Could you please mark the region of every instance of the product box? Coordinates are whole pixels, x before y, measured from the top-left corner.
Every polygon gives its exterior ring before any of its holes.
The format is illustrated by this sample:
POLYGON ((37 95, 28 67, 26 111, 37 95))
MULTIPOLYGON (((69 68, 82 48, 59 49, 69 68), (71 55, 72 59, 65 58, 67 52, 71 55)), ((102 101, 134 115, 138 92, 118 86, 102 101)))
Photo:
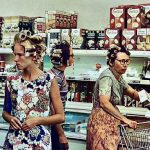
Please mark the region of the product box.
POLYGON ((44 33, 46 29, 45 22, 45 17, 39 17, 35 19, 35 23, 34 26, 35 33, 44 33))
POLYGON ((144 27, 144 24, 142 24, 143 22, 144 14, 143 7, 141 6, 129 6, 131 7, 127 8, 127 28, 130 29, 135 29, 144 27))
POLYGON ((76 12, 71 12, 70 21, 70 28, 72 29, 76 29, 77 27, 78 13, 76 12))
POLYGON ((121 37, 122 41, 123 42, 121 42, 123 46, 124 46, 129 50, 136 50, 136 30, 134 29, 124 29, 122 32, 122 39, 121 37))
POLYGON ((61 40, 66 40, 70 45, 71 43, 71 30, 69 29, 61 29, 61 40))
POLYGON ((50 53, 51 49, 52 51, 53 46, 56 46, 54 45, 61 41, 61 29, 50 29, 49 31, 48 29, 47 38, 47 48, 49 52, 47 53, 50 53))
POLYGON ((99 50, 104 48, 104 37, 105 33, 104 35, 104 30, 100 30, 96 32, 96 49, 98 49, 99 50))
POLYGON ((147 29, 145 28, 139 28, 141 29, 137 29, 137 43, 136 41, 137 45, 137 50, 145 50, 146 39, 147 33, 147 29))
POLYGON ((141 4, 139 5, 143 7, 144 15, 143 23, 141 24, 144 24, 145 29, 146 28, 150 28, 150 3, 148 4, 141 4))
POLYGON ((147 33, 146 38, 145 50, 149 50, 150 52, 150 28, 147 28, 146 35, 147 33))
POLYGON ((71 29, 71 44, 72 48, 77 49, 85 49, 86 35, 86 29, 71 29))
POLYGON ((46 24, 46 30, 55 29, 60 29, 62 25, 63 21, 62 22, 63 18, 62 20, 62 14, 61 16, 62 12, 58 11, 47 11, 45 12, 46 24))
POLYGON ((125 8, 113 7, 114 8, 110 8, 110 28, 114 29, 115 28, 126 28, 126 21, 125 12, 125 8))
POLYGON ((96 49, 96 31, 94 30, 87 30, 86 33, 86 38, 85 49, 96 49))
POLYGON ((112 29, 109 28, 105 29, 105 35, 104 40, 105 38, 104 48, 109 48, 114 46, 115 45, 120 46, 120 37, 121 39, 120 34, 120 30, 118 29, 112 29))

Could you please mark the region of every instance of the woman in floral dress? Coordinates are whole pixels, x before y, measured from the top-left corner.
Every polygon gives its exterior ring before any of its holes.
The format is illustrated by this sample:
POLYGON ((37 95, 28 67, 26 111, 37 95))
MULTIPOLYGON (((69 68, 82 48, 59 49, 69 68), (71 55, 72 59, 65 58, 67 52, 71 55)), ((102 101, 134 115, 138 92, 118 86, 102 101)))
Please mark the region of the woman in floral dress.
POLYGON ((118 108, 117 110, 116 105, 120 105, 121 104, 121 100, 125 94, 131 97, 136 100, 139 100, 138 92, 136 91, 126 83, 122 76, 125 72, 127 68, 130 63, 130 53, 123 47, 114 47, 108 51, 107 59, 107 63, 109 66, 109 68, 102 72, 96 82, 94 89, 93 108, 90 117, 88 121, 87 130, 87 150, 116 150, 120 140, 119 133, 118 125, 119 125, 121 121, 128 125, 132 128, 136 128, 137 122, 128 119, 119 113, 118 108))
POLYGON ((64 122, 64 117, 63 106, 61 101, 60 94, 56 79, 52 73, 46 73, 39 69, 39 64, 41 61, 46 49, 45 48, 42 37, 38 36, 30 36, 23 31, 15 36, 13 50, 14 60, 19 71, 16 75, 10 76, 7 77, 5 95, 4 109, 3 113, 3 117, 10 125, 6 139, 4 143, 4 149, 9 150, 51 150, 51 138, 50 129, 49 125, 64 122), (55 115, 51 115, 50 105, 52 104, 55 111, 55 115))

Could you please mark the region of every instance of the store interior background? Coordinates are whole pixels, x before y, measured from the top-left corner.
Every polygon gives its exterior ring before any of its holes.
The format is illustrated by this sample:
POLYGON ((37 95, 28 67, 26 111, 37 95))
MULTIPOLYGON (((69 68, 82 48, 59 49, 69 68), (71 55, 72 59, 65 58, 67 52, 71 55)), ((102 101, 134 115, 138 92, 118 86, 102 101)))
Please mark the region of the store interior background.
MULTIPOLYGON (((135 5, 147 3, 150 3, 150 0, 0 0, 0 16, 22 16, 37 17, 35 16, 41 17, 45 17, 45 11, 53 11, 57 10, 64 11, 74 11, 78 12, 78 28, 81 28, 93 30, 98 30, 106 28, 109 26, 109 11, 111 7, 115 7, 119 5, 135 5)), ((86 71, 93 71, 95 68, 95 64, 100 63, 103 67, 106 63, 106 58, 104 57, 100 57, 99 55, 95 56, 89 56, 91 55, 85 56, 82 55, 82 57, 80 60, 80 56, 76 56, 75 59, 75 65, 69 69, 67 70, 67 74, 74 75, 78 75, 84 73, 86 73, 86 71)), ((133 58, 132 62, 133 62, 130 66, 130 70, 134 68, 135 69, 140 73, 142 69, 145 58, 133 58)), ((84 150, 85 148, 85 142, 75 141, 74 142, 70 142, 70 147, 72 147, 73 148, 69 150, 74 150, 77 148, 80 150, 84 150), (79 146, 75 148, 75 144, 79 146)), ((8 61, 10 60, 9 56, 7 57, 8 61)), ((48 64, 51 61, 47 60, 48 64)), ((51 66, 46 66, 48 67, 47 69, 51 66)))
MULTIPOLYGON (((104 29, 108 27, 109 27, 110 12, 110 8, 112 7, 116 7, 119 5, 135 5, 147 3, 150 3, 150 1, 148 0, 94 0, 42 0, 44 1, 38 0, 5 0, 0 0, 1 5, 0 8, 0 16, 15 16, 22 15, 20 16, 39 17, 45 17, 45 11, 53 11, 57 10, 64 11, 74 11, 78 12, 78 21, 77 28, 80 28, 92 30, 97 30, 104 29)), ((66 74, 71 75, 79 75, 91 70, 92 71, 96 69, 95 66, 96 63, 99 63, 103 66, 101 67, 106 66, 106 58, 104 57, 99 57, 99 55, 95 56, 89 56, 91 55, 86 56, 82 55, 81 57, 76 55, 75 59, 75 63, 73 67, 69 67, 66 71, 66 74)), ((135 68, 139 75, 140 74, 142 69, 145 58, 141 58, 135 59, 133 57, 132 62, 133 62, 130 66, 128 70, 132 70, 132 72, 135 68)), ((51 67, 49 58, 46 58, 44 69, 46 71, 51 67)), ((9 62, 10 58, 8 58, 9 62)))
POLYGON ((0 8, 0 15, 3 16, 8 16, 25 15, 31 17, 39 16, 44 17, 45 15, 45 11, 48 10, 53 10, 72 11, 76 11, 79 13, 78 22, 78 28, 97 29, 102 29, 108 27, 109 23, 109 11, 110 7, 114 7, 120 5, 127 5, 132 4, 134 5, 146 3, 150 3, 150 1, 148 0, 6 0, 0 0, 1 5, 0 8))

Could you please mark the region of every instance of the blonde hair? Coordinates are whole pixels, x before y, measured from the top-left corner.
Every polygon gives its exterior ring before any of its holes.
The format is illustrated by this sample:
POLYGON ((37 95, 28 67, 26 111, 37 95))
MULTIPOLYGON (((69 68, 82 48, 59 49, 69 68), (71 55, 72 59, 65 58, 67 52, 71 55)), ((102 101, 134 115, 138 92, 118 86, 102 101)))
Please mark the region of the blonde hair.
POLYGON ((13 46, 14 45, 17 43, 18 43, 22 46, 24 47, 25 52, 25 56, 35 56, 36 58, 36 63, 38 63, 38 64, 42 62, 43 62, 43 58, 46 53, 46 46, 44 42, 43 41, 43 37, 42 37, 39 35, 32 35, 28 33, 29 31, 27 33, 26 29, 25 31, 22 31, 16 34, 14 38, 14 42, 13 46))

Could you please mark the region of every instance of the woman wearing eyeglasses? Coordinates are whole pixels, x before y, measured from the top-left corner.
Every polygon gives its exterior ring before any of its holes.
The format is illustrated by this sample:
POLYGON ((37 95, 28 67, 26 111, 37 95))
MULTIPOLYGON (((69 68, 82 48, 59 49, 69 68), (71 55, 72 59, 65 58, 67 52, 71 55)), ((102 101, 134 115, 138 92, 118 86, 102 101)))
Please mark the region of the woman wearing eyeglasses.
POLYGON ((22 32, 16 35, 14 39, 13 52, 14 56, 14 60, 19 71, 16 75, 8 76, 7 78, 5 94, 5 100, 4 104, 3 117, 10 125, 6 138, 4 145, 4 150, 12 150, 12 149, 16 150, 20 149, 21 150, 51 150, 51 142, 50 125, 64 122, 64 113, 59 90, 56 79, 52 73, 46 73, 39 69, 39 65, 41 62, 46 50, 45 43, 44 45, 42 37, 35 35, 31 36, 25 32, 22 32), (51 115, 50 105, 53 104, 53 109, 55 110, 55 114, 51 115))
POLYGON ((107 64, 109 68, 102 72, 97 80, 94 88, 93 101, 93 108, 90 117, 88 121, 87 130, 87 146, 86 150, 116 150, 120 140, 119 131, 118 125, 122 122, 123 122, 132 128, 136 128, 137 122, 132 120, 128 119, 119 112, 116 106, 117 105, 121 105, 122 103, 122 98, 126 95, 130 96, 132 99, 139 100, 138 92, 136 91, 126 83, 122 76, 126 71, 131 61, 130 58, 130 52, 123 47, 115 47, 108 50, 107 59, 107 64))
MULTIPOLYGON (((70 66, 74 63, 74 59, 73 50, 70 45, 67 41, 63 40, 63 41, 55 45, 52 50, 50 56, 51 61, 53 65, 53 68, 49 71, 54 73, 57 80, 60 91, 61 99, 63 103, 64 109, 65 107, 65 103, 67 99, 68 86, 66 80, 64 72, 66 68, 70 66)), ((64 131, 61 125, 59 124, 58 124, 51 127, 52 143, 52 150, 68 150, 69 148, 68 140, 67 139, 64 133, 64 131)), ((54 111, 53 113, 55 113, 54 111)))

